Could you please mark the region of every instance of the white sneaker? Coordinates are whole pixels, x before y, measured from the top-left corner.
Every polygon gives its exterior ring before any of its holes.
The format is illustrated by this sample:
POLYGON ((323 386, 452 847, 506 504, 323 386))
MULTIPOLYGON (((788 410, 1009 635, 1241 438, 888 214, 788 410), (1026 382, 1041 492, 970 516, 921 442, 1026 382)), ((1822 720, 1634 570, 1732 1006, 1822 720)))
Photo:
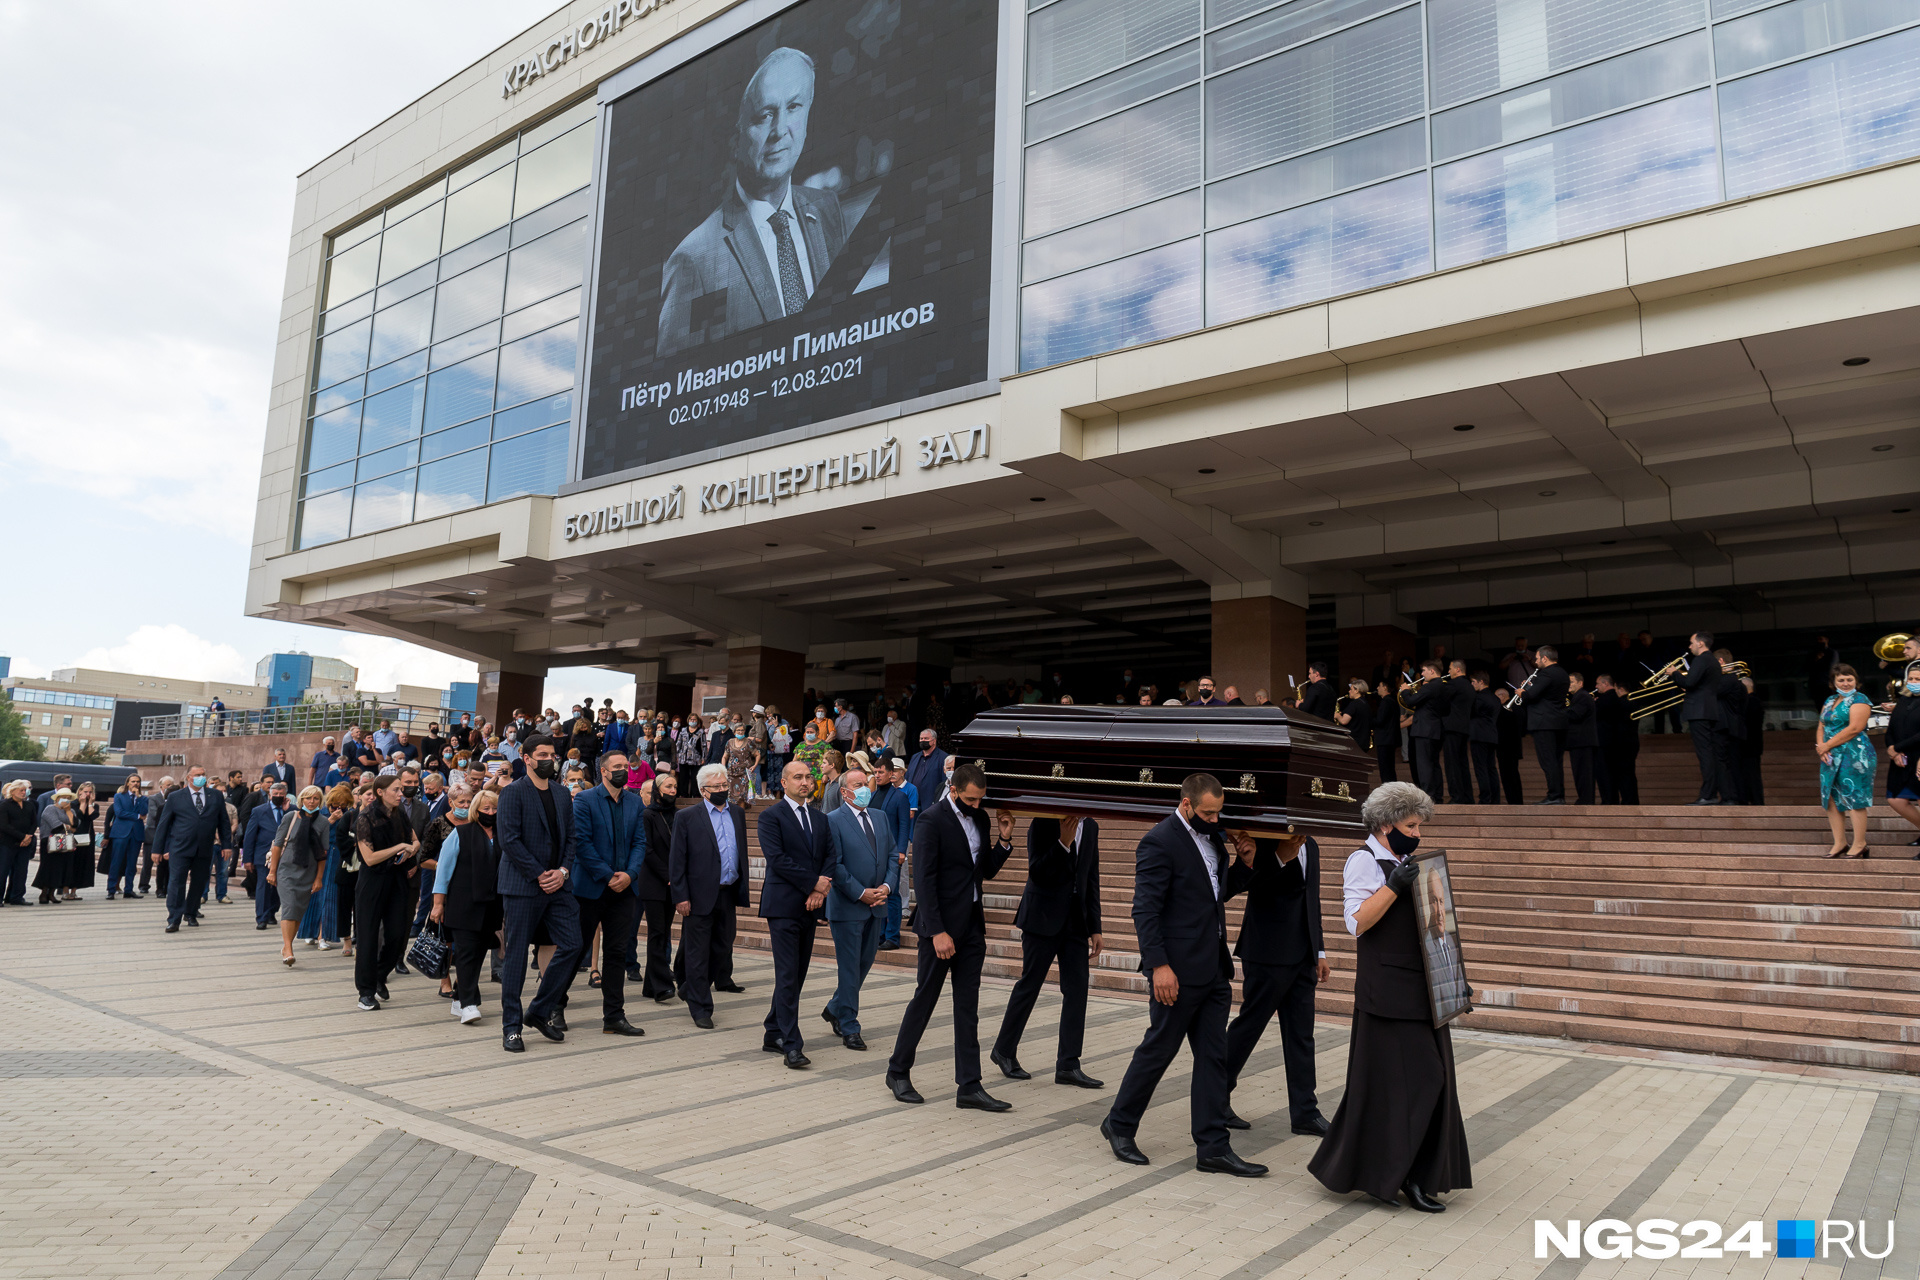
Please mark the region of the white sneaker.
POLYGON ((305 941, 305 945, 309 948, 313 948, 319 945, 318 939, 309 939, 305 941))
POLYGON ((464 1020, 465 1009, 456 1003, 450 1004, 450 1012, 455 1018, 464 1020))
POLYGON ((318 942, 318 948, 322 951, 329 951, 335 949, 335 945, 331 943, 322 940, 318 942))
POLYGON ((481 1011, 477 1006, 467 1006, 458 1009, 459 1019, 463 1025, 469 1025, 480 1022, 482 1016, 481 1011))

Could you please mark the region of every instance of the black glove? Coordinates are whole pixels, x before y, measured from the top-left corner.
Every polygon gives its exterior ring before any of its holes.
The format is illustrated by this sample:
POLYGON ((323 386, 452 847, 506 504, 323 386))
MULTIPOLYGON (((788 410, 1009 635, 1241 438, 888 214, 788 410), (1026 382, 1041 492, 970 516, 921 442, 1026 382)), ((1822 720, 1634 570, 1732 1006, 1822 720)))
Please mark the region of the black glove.
POLYGON ((1406 897, 1411 890, 1419 874, 1416 865, 1411 858, 1399 862, 1386 877, 1386 887, 1395 893, 1397 897, 1406 897))

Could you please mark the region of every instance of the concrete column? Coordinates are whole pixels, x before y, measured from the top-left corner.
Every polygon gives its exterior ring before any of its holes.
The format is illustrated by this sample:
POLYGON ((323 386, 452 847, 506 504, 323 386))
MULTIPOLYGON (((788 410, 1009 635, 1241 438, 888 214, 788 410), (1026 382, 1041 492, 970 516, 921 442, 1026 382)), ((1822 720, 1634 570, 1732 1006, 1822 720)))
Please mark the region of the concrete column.
POLYGON ((636 688, 634 714, 647 710, 683 717, 691 712, 695 676, 691 673, 680 674, 668 672, 663 662, 648 662, 623 666, 618 669, 633 675, 636 688))
POLYGON ((729 644, 726 694, 728 710, 746 712, 757 704, 773 704, 793 723, 812 709, 800 707, 805 685, 806 657, 804 653, 759 644, 760 637, 749 637, 746 644, 729 644))
POLYGON ((1306 672, 1305 607, 1270 596, 1247 596, 1235 599, 1215 599, 1212 603, 1212 640, 1211 673, 1217 688, 1234 685, 1245 703, 1253 704, 1256 689, 1265 689, 1274 703, 1290 702, 1293 696, 1287 678, 1303 683, 1306 672))
POLYGON ((482 663, 479 669, 476 717, 498 725, 510 718, 514 709, 520 708, 531 717, 543 708, 545 667, 518 667, 511 669, 502 664, 482 663))
POLYGON ((1417 625, 1412 619, 1397 613, 1391 593, 1343 595, 1336 598, 1339 672, 1333 673, 1344 691, 1345 680, 1356 676, 1373 681, 1376 669, 1390 666, 1394 673, 1419 657, 1417 625))

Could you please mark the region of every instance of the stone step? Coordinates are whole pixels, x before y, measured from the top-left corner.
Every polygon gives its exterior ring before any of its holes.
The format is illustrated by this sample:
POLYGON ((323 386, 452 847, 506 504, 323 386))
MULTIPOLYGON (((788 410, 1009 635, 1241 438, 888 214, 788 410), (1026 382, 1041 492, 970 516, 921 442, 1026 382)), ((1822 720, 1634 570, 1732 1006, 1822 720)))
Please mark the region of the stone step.
POLYGON ((1553 885, 1541 892, 1509 892, 1479 887, 1468 888, 1463 878, 1454 879, 1455 903, 1464 910, 1512 910, 1624 916, 1661 921, 1661 928, 1674 919, 1766 922, 1793 925, 1833 925, 1920 930, 1920 911, 1886 906, 1882 895, 1862 894, 1856 903, 1800 903, 1735 900, 1706 886, 1662 886, 1662 897, 1603 897, 1562 890, 1567 886, 1553 885))
POLYGON ((1626 913, 1543 910, 1517 906, 1485 907, 1471 913, 1476 928, 1520 928, 1593 934, 1608 934, 1637 939, 1715 938, 1732 942, 1797 944, 1859 948, 1864 954, 1879 950, 1890 956, 1909 955, 1920 968, 1920 929, 1820 922, 1788 922, 1702 917, 1688 913, 1661 916, 1626 913))

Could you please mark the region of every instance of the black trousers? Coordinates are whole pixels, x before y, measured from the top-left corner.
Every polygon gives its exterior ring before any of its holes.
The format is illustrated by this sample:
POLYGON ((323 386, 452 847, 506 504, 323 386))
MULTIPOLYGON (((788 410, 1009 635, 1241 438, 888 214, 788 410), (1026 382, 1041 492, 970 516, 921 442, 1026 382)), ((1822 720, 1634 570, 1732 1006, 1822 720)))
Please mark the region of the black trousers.
MULTIPOLYGON (((640 902, 630 888, 620 893, 605 889, 598 899, 577 898, 580 933, 584 945, 590 946, 595 928, 600 930, 602 945, 599 967, 601 972, 602 1014, 604 1024, 613 1024, 625 1019, 624 986, 634 928, 640 911, 640 902)), ((568 1001, 564 993, 560 1002, 562 1008, 567 1007, 568 1001)), ((567 977, 569 988, 575 974, 567 977)))
POLYGON ((1440 760, 1443 745, 1441 739, 1425 738, 1412 739, 1412 765, 1414 773, 1414 781, 1436 804, 1444 800, 1444 785, 1440 760))
POLYGON ((453 949, 453 1003, 461 1007, 478 1007, 480 1000, 479 973, 481 961, 495 946, 495 934, 491 931, 460 929, 450 929, 453 949))
POLYGON ((803 1050, 804 1040, 799 1028, 799 1000, 809 967, 816 938, 818 921, 814 915, 803 918, 768 918, 767 923, 774 967, 774 986, 769 1011, 763 1023, 767 1041, 779 1039, 785 1051, 794 1052, 803 1050))
POLYGON ((1722 802, 1728 804, 1743 804, 1748 800, 1742 790, 1739 763, 1740 750, 1743 744, 1724 729, 1715 728, 1713 738, 1716 777, 1719 783, 1722 802))
POLYGON ((974 905, 970 919, 956 929, 954 922, 948 922, 956 953, 949 959, 939 959, 929 936, 918 939, 917 987, 905 1010, 888 1068, 890 1077, 910 1074, 920 1041, 939 998, 942 986, 951 978, 954 1012, 954 1079, 960 1088, 978 1084, 981 1078, 978 1038, 978 1007, 980 980, 985 958, 984 916, 979 905, 974 905))
POLYGON ((1582 746, 1568 748, 1576 793, 1576 802, 1582 805, 1595 804, 1595 766, 1598 748, 1582 746))
POLYGON ((715 984, 732 983, 732 953, 737 927, 735 901, 726 894, 711 913, 688 915, 682 919, 681 934, 685 974, 680 990, 691 1016, 711 1018, 713 1010, 712 989, 715 984))
POLYGON ((1765 801, 1761 754, 1742 751, 1738 761, 1743 802, 1748 805, 1764 805, 1765 801))
POLYGON ((1496 749, 1501 787, 1505 803, 1515 805, 1524 804, 1524 794, 1520 769, 1521 751, 1517 744, 1511 749, 1496 749))
POLYGON ((1296 1125, 1319 1115, 1313 1038, 1317 959, 1311 958, 1289 965, 1269 965, 1243 960, 1242 1004, 1227 1030, 1227 1074, 1229 1089, 1236 1087, 1239 1077, 1270 1019, 1277 1017, 1284 1055, 1291 1119, 1296 1125))
MULTIPOLYGON (((671 933, 674 909, 670 900, 642 900, 636 922, 643 917, 646 925, 646 947, 645 966, 641 981, 641 994, 648 999, 671 995, 676 989, 671 960, 671 933)), ((630 950, 629 961, 634 962, 637 958, 630 950)))
POLYGON ((1192 1134, 1199 1156, 1225 1154, 1230 1148, 1226 1122, 1230 1101, 1230 1077, 1227 1061, 1227 1016, 1232 998, 1229 979, 1223 974, 1207 984, 1181 984, 1176 1002, 1170 1006, 1151 1000, 1148 1030, 1130 1062, 1108 1117, 1114 1133, 1134 1136, 1158 1083, 1185 1041, 1190 1045, 1194 1060, 1190 1101, 1192 1134))
POLYGON ((1537 761, 1545 777, 1546 799, 1564 801, 1564 780, 1563 759, 1565 730, 1532 730, 1531 734, 1537 761))
POLYGON ((1484 805, 1496 805, 1500 803, 1501 785, 1496 757, 1496 743, 1472 742, 1470 748, 1472 767, 1478 789, 1478 803, 1484 805))
POLYGON ((1607 804, 1639 804, 1636 768, 1637 741, 1631 741, 1625 745, 1615 744, 1602 746, 1604 770, 1599 786, 1601 802, 1607 804))
POLYGON ((1056 1072, 1078 1068, 1083 1050, 1090 967, 1087 937, 1068 934, 1048 936, 1022 932, 1023 969, 1009 999, 993 1049, 1005 1057, 1017 1057, 1018 1046, 1051 964, 1058 961, 1063 1002, 1055 1062, 1056 1072))
POLYGON ((1469 772, 1469 746, 1467 733, 1447 731, 1443 741, 1443 761, 1449 802, 1457 804, 1472 804, 1471 783, 1469 772))
POLYGON ((362 871, 356 884, 353 937, 356 987, 362 996, 373 996, 403 957, 408 940, 408 928, 414 904, 407 878, 399 874, 362 871))
POLYGON ((1397 781, 1398 745, 1384 746, 1375 747, 1376 761, 1381 782, 1397 781))
POLYGON ((1714 728, 1711 721, 1703 718, 1689 721, 1688 726, 1701 778, 1701 783, 1698 800, 1708 801, 1719 798, 1721 790, 1714 739, 1714 728))

